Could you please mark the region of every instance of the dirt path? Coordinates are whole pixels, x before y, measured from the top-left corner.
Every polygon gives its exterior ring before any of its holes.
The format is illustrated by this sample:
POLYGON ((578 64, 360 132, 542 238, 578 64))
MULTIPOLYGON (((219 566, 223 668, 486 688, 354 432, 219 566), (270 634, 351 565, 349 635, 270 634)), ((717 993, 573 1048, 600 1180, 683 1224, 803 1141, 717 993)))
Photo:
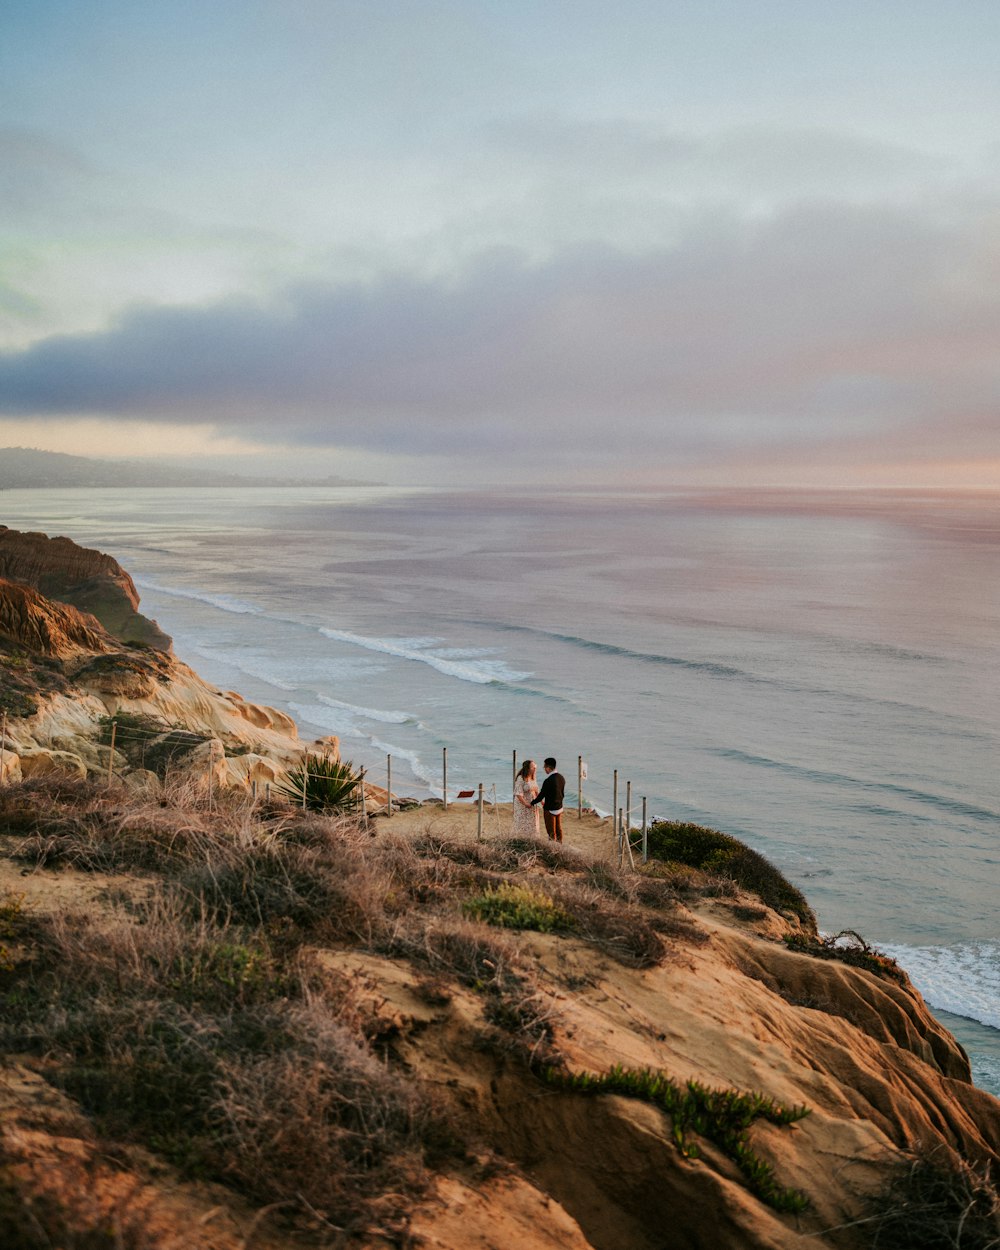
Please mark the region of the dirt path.
MULTIPOLYGON (((476 839, 478 824, 477 802, 473 799, 451 801, 446 811, 440 802, 430 802, 394 813, 389 819, 383 813, 375 817, 373 826, 377 832, 383 829, 411 836, 426 833, 457 839, 476 839)), ((614 856, 614 833, 611 820, 585 812, 581 820, 575 810, 567 809, 563 819, 564 846, 577 849, 595 858, 614 856)), ((486 802, 484 806, 482 832, 484 841, 508 836, 511 828, 512 816, 512 803, 493 804, 486 802)), ((545 838, 544 827, 540 820, 541 838, 545 838)))

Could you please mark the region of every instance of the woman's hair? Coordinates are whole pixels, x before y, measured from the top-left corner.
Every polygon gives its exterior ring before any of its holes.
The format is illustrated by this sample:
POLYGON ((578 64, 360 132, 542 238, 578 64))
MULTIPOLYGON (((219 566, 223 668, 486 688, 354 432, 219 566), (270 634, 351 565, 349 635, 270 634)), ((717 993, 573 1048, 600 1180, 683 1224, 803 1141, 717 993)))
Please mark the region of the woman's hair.
POLYGON ((528 779, 531 769, 534 765, 534 761, 529 759, 524 761, 519 771, 519 776, 526 780, 528 779))

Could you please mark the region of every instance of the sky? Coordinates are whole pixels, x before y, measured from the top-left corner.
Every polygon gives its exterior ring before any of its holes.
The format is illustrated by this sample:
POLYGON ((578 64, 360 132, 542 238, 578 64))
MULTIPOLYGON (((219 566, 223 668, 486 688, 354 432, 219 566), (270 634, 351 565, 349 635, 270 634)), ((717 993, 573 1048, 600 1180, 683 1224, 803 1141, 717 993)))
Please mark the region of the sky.
POLYGON ((1000 485, 1000 7, 991 0, 654 0, 196 0, 5 0, 0 45, 0 443, 104 457, 189 457, 240 472, 336 473, 404 484, 1000 485))

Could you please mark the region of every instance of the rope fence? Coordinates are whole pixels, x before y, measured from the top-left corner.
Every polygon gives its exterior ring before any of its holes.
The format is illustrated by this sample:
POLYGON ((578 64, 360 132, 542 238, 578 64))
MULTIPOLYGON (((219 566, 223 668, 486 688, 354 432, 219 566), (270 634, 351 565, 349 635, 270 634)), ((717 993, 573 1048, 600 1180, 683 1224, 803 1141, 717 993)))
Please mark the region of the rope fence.
MULTIPOLYGON (((614 832, 614 851, 618 864, 635 866, 637 854, 644 865, 648 860, 648 834, 647 797, 641 796, 641 823, 632 824, 632 780, 625 779, 625 804, 619 804, 620 788, 619 769, 613 769, 611 781, 611 807, 607 816, 603 816, 597 806, 584 797, 584 784, 588 779, 588 770, 582 755, 577 755, 576 815, 579 822, 590 812, 600 820, 611 819, 614 832)), ((182 754, 182 747, 188 744, 191 750, 212 740, 188 730, 166 730, 159 733, 112 721, 103 725, 109 740, 99 744, 108 748, 107 785, 113 784, 117 751, 127 744, 140 744, 139 767, 145 767, 146 746, 170 747, 169 739, 174 733, 181 739, 167 758, 182 754)), ((386 754, 384 799, 382 803, 369 790, 383 788, 371 780, 368 766, 357 769, 353 803, 356 814, 366 825, 370 817, 380 815, 390 818, 409 802, 393 792, 393 756, 386 754)), ((477 809, 477 840, 482 840, 484 833, 485 806, 490 804, 500 834, 499 800, 496 783, 479 782, 472 786, 450 789, 448 781, 448 748, 443 746, 441 756, 441 802, 445 812, 454 801, 474 799, 477 809)), ((291 801, 293 795, 287 784, 274 787, 269 779, 261 785, 248 768, 245 781, 252 803, 261 799, 270 804, 275 788, 291 801)), ((307 808, 309 801, 309 781, 328 779, 327 774, 308 770, 306 760, 313 753, 307 751, 299 764, 290 769, 301 786, 301 806, 307 808)), ((10 751, 7 736, 7 712, 0 719, 0 786, 6 782, 4 762, 10 751)), ((209 802, 213 801, 216 759, 210 759, 206 767, 209 802)), ((514 747, 511 757, 511 798, 513 802, 518 772, 518 752, 514 747)))

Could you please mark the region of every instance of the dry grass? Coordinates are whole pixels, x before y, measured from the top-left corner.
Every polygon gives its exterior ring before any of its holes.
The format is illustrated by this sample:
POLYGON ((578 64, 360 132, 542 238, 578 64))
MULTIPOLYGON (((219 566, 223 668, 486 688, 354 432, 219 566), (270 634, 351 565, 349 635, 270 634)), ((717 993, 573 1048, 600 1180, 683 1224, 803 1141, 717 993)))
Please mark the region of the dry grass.
POLYGON ((114 1198, 98 1193, 93 1167, 61 1158, 56 1175, 50 1171, 43 1177, 33 1177, 0 1137, 0 1245, 6 1250, 160 1250, 164 1242, 152 1226, 147 1205, 135 1184, 123 1184, 114 1198))
POLYGON ((871 1221, 873 1250, 996 1250, 1000 1245, 1000 1194, 987 1165, 980 1168, 958 1161, 945 1161, 934 1156, 914 1159, 900 1168, 887 1191, 878 1201, 876 1214, 871 1221))
POLYGON ((630 965, 649 965, 663 957, 671 942, 700 940, 671 882, 637 877, 542 841, 509 839, 480 844, 366 831, 348 819, 250 803, 240 795, 209 796, 196 786, 169 778, 162 797, 151 801, 112 787, 49 780, 0 790, 0 829, 10 853, 33 870, 72 869, 142 874, 150 886, 146 901, 109 903, 90 915, 31 916, 11 969, 0 974, 0 1047, 45 1057, 50 1078, 72 1095, 108 1139, 143 1143, 189 1176, 221 1180, 330 1240, 374 1228, 395 1238, 434 1157, 460 1148, 449 1108, 394 1059, 391 1037, 361 1002, 350 978, 318 974, 303 948, 354 946, 408 960, 433 1001, 447 1005, 458 983, 481 997, 485 1026, 480 1043, 528 1066, 561 1064, 553 1048, 554 999, 540 986, 519 935, 462 916, 463 903, 510 889, 552 900, 552 908, 571 918, 574 934, 630 965))
POLYGON ((435 985, 448 976, 484 996, 484 1014, 496 1031, 486 1039, 497 1049, 516 1054, 530 1064, 537 1062, 559 1063, 551 1048, 554 1012, 552 1003, 525 970, 516 940, 480 922, 443 916, 427 922, 410 916, 398 926, 389 948, 391 954, 402 955, 425 968, 435 985))
POLYGON ((215 1109, 221 1122, 217 1142, 224 1158, 226 1174, 257 1199, 271 1203, 305 1204, 312 1218, 337 1231, 356 1231, 361 1227, 379 1226, 385 1231, 399 1231, 402 1204, 422 1188, 426 1180, 425 1157, 429 1150, 450 1148, 448 1121, 413 1081, 383 1063, 316 998, 290 1008, 285 1022, 295 1048, 226 1060, 221 1064, 215 1109))

